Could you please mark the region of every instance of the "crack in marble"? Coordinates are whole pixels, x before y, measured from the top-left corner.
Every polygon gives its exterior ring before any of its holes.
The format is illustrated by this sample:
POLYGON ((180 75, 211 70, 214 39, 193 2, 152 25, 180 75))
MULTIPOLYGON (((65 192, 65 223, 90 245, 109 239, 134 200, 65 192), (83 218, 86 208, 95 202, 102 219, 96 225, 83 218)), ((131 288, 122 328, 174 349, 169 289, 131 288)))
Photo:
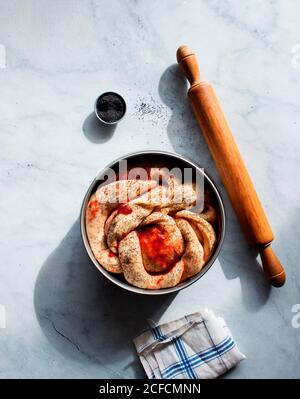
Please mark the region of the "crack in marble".
POLYGON ((122 376, 122 374, 117 371, 112 369, 102 362, 101 362, 97 356, 91 355, 82 350, 79 345, 75 342, 72 339, 57 328, 55 323, 54 322, 49 316, 44 315, 40 317, 49 321, 54 331, 65 340, 75 347, 78 352, 89 360, 93 361, 97 363, 100 363, 103 368, 114 375, 118 378, 124 378, 124 376, 122 376))
POLYGON ((85 355, 85 353, 81 351, 80 347, 70 338, 57 329, 57 328, 54 322, 48 317, 44 315, 43 318, 47 319, 51 324, 53 328, 54 331, 70 343, 81 353, 85 355))

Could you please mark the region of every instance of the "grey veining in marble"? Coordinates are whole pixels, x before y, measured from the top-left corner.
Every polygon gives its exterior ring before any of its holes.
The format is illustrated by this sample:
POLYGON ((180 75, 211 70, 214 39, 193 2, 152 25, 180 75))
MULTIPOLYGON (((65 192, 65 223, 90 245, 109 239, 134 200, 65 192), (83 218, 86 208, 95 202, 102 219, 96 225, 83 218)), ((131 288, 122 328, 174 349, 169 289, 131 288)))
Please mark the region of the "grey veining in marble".
POLYGON ((1 228, 0 304, 6 308, 6 328, 0 328, 0 377, 141 378, 144 374, 132 346, 132 338, 146 327, 146 319, 165 321, 207 306, 225 318, 241 349, 248 356, 227 378, 300 378, 300 329, 292 327, 292 306, 300 302, 299 244, 300 224, 299 202, 300 142, 299 137, 300 115, 299 95, 300 70, 292 59, 294 46, 300 43, 300 2, 279 0, 253 1, 192 0, 188 1, 78 0, 12 0, 0 2, 0 39, 2 60, 0 70, 0 126, 1 170, 0 222, 1 228), (224 196, 227 215, 227 234, 220 256, 208 273, 197 283, 177 295, 153 298, 134 295, 123 291, 104 280, 87 258, 81 243, 78 218, 83 196, 96 172, 112 160, 126 153, 146 149, 161 149, 181 153, 201 164, 216 181, 224 196), (176 48, 185 42, 197 52, 202 72, 214 85, 276 234, 274 247, 287 270, 288 282, 282 289, 271 289, 263 277, 254 253, 245 242, 214 166, 185 97, 187 86, 174 63, 176 48), (102 127, 92 116, 94 99, 105 90, 116 90, 126 97, 128 108, 126 117, 115 129, 102 127))

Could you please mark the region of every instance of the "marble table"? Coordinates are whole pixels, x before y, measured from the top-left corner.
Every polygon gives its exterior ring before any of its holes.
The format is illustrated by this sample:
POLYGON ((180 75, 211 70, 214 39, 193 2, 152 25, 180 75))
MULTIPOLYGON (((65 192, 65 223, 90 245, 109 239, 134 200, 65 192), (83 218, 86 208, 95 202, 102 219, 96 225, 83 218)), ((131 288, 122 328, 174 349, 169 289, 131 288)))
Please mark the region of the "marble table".
POLYGON ((299 33, 300 3, 281 0, 260 1, 168 0, 161 1, 105 0, 26 0, 22 3, 13 0, 0 2, 0 99, 1 181, 0 212, 1 234, 0 301, 0 378, 142 378, 144 373, 133 348, 132 339, 146 327, 146 320, 166 321, 207 306, 225 318, 247 359, 224 378, 300 378, 300 330, 295 322, 297 305, 300 301, 299 243, 300 227, 299 196, 300 143, 299 139, 300 39, 299 33), (104 279, 88 259, 81 241, 78 219, 83 196, 96 172, 112 160, 126 153, 146 149, 158 149, 178 152, 201 164, 215 180, 223 195, 227 214, 226 238, 220 256, 208 273, 194 285, 176 295, 156 297, 134 295, 120 289, 104 279), (177 46, 188 43, 197 53, 203 75, 213 83, 276 234, 274 248, 287 270, 288 280, 282 289, 270 288, 263 276, 254 252, 245 242, 210 156, 185 97, 187 87, 174 62, 177 46), (106 90, 116 90, 125 96, 128 107, 126 118, 114 129, 102 127, 93 116, 93 104, 97 95, 106 90))

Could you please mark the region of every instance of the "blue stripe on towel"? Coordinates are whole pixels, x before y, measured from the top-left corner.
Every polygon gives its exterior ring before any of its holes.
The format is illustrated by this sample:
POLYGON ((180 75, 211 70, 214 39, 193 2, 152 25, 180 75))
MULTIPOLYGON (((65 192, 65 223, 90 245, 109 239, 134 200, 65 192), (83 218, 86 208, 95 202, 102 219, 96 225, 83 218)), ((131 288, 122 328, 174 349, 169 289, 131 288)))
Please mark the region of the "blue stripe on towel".
MULTIPOLYGON (((196 354, 192 356, 188 359, 189 365, 192 369, 197 368, 204 364, 209 362, 214 359, 221 356, 225 353, 232 349, 235 345, 231 337, 227 337, 227 338, 217 345, 205 351, 196 354)), ((165 369, 162 373, 163 378, 172 378, 181 373, 186 372, 186 366, 182 360, 177 362, 170 366, 165 369)))

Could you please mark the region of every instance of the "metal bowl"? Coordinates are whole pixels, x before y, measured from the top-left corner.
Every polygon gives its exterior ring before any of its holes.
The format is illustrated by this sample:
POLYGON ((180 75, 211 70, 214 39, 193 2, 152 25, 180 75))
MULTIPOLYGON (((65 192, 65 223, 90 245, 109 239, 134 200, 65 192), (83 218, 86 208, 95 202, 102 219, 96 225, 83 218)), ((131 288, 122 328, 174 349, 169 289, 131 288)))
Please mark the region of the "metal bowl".
POLYGON ((215 261, 220 251, 224 239, 225 231, 225 213, 222 199, 216 186, 208 175, 195 163, 180 155, 162 151, 143 151, 129 154, 112 162, 104 169, 99 172, 88 189, 82 204, 80 217, 81 233, 85 248, 90 258, 99 271, 108 279, 113 283, 126 290, 140 294, 153 295, 161 295, 176 292, 188 287, 202 277, 209 269, 215 261), (147 161, 153 166, 157 166, 157 161, 163 164, 173 164, 192 168, 196 173, 200 173, 204 178, 204 187, 210 191, 218 214, 218 220, 217 243, 213 254, 207 263, 199 273, 188 280, 174 287, 155 290, 144 289, 133 286, 126 282, 123 276, 113 274, 104 269, 101 265, 95 258, 89 244, 86 231, 85 221, 86 207, 91 196, 95 191, 108 168, 116 168, 120 161, 125 160, 137 164, 147 161))

